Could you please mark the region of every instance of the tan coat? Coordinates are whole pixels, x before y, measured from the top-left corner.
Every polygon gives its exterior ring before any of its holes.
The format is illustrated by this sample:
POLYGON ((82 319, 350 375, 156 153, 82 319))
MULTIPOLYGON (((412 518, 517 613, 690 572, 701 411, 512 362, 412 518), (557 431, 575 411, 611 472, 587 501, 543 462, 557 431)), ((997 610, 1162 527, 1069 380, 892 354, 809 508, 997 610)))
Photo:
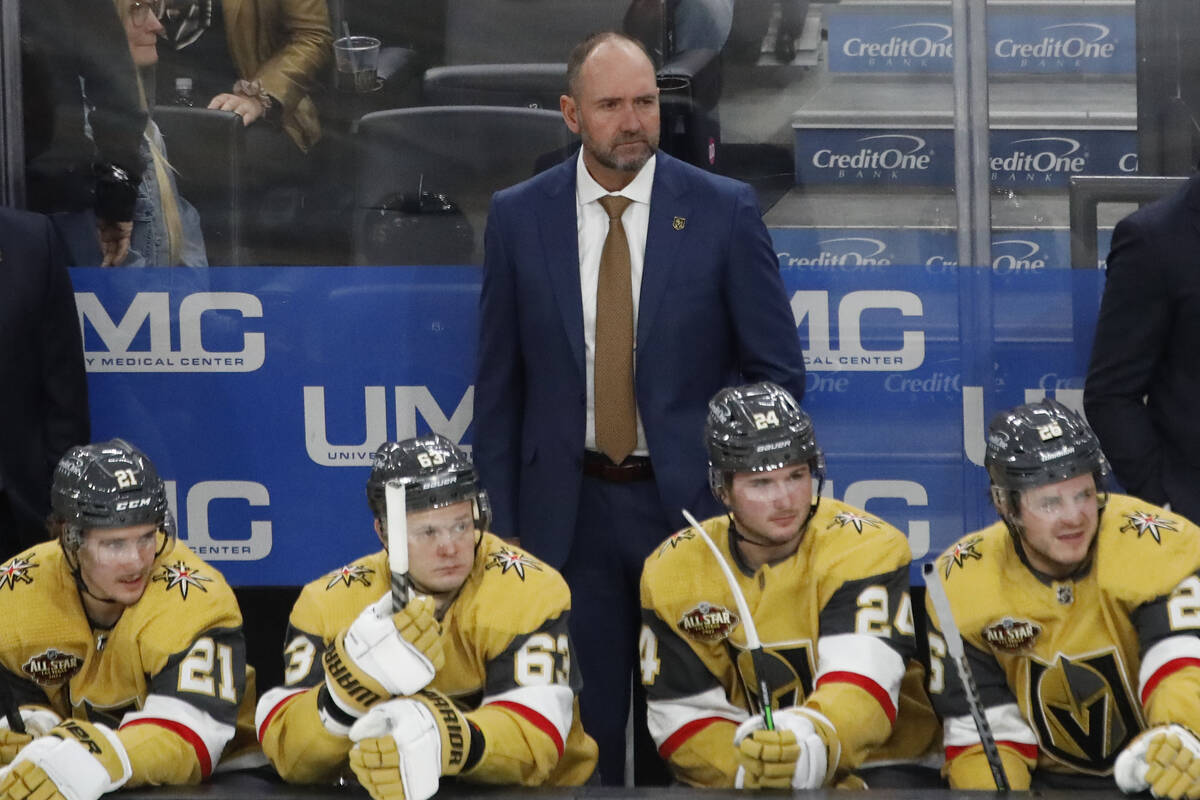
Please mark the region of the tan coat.
POLYGON ((282 127, 302 150, 307 152, 320 138, 320 127, 316 108, 309 95, 312 84, 329 59, 333 42, 326 0, 222 0, 228 46, 240 77, 250 80, 258 78, 267 92, 283 104, 282 127))

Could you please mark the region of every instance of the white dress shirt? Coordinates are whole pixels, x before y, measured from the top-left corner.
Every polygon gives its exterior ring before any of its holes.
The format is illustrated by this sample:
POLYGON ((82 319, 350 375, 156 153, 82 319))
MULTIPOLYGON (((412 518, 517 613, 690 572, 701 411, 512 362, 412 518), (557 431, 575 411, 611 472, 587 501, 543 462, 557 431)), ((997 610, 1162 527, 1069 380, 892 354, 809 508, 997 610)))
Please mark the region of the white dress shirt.
MULTIPOLYGON (((636 376, 636 335, 641 284, 646 246, 650 204, 656 159, 653 155, 629 184, 617 192, 608 192, 593 179, 585 166, 581 150, 577 160, 577 177, 576 206, 580 280, 584 331, 587 403, 586 448, 595 450, 594 368, 597 293, 600 258, 609 227, 609 218, 598 199, 611 194, 623 196, 632 200, 620 218, 629 244, 634 328, 635 333, 634 360, 636 376)), ((633 454, 643 456, 649 455, 640 413, 637 417, 637 445, 633 454)))

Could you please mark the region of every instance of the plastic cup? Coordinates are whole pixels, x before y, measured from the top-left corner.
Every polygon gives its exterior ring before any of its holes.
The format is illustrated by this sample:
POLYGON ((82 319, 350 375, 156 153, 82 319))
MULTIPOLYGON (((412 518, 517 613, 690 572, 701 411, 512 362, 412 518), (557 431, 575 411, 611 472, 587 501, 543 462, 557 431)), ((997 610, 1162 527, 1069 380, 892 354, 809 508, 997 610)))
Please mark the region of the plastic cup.
POLYGON ((334 41, 335 64, 336 68, 335 85, 338 90, 347 92, 360 93, 373 92, 378 86, 377 71, 381 42, 378 38, 367 36, 347 36, 334 41))

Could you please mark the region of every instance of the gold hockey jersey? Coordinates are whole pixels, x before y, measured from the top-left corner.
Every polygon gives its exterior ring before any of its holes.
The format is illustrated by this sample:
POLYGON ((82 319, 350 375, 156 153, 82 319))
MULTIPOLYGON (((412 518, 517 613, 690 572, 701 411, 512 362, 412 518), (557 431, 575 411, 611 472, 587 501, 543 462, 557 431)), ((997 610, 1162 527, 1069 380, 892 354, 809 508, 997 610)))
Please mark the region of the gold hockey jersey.
MULTIPOLYGON (((566 583, 555 570, 490 533, 484 533, 467 580, 441 620, 446 662, 429 685, 452 698, 484 736, 484 751, 476 765, 460 774, 462 780, 485 783, 562 786, 582 785, 593 773, 597 757, 596 743, 582 730, 578 710, 579 672, 571 668, 568 620, 571 599, 566 583)), ((362 558, 306 585, 292 611, 284 652, 285 685, 265 693, 259 705, 257 723, 264 751, 283 777, 295 783, 328 782, 340 777, 352 778, 347 757, 352 741, 327 731, 319 717, 318 698, 324 686, 323 653, 364 608, 391 590, 386 550, 362 558)))
MULTIPOLYGON (((751 572, 736 554, 728 516, 715 517, 702 523, 730 566, 742 590, 767 655, 766 680, 774 709, 801 704, 822 712, 834 724, 841 747, 837 770, 839 777, 865 763, 920 759, 936 743, 937 723, 923 688, 923 670, 915 660, 915 634, 907 579, 911 555, 905 536, 876 517, 830 498, 823 498, 795 554, 751 572)), ((643 624, 639 641, 641 676, 648 698, 648 725, 661 754, 679 780, 698 786, 732 786, 736 771, 733 735, 737 725, 761 710, 762 700, 736 603, 711 550, 693 529, 683 529, 670 537, 646 560, 641 585, 643 624)))
MULTIPOLYGON (((1145 727, 1176 722, 1200 733, 1200 530, 1187 520, 1137 498, 1113 494, 1103 511, 1090 565, 1082 575, 1058 581, 1035 574, 1021 558, 1003 521, 963 537, 936 560, 1005 769, 1014 788, 1028 788, 1033 768, 1068 774, 1110 775, 1117 755, 1145 727)), ((931 695, 945 726, 946 773, 957 788, 994 788, 956 669, 944 660, 947 650, 930 602, 931 695)))
POLYGON ((251 731, 254 703, 252 683, 248 692, 242 620, 235 596, 221 574, 180 543, 157 561, 142 598, 124 611, 112 629, 93 629, 85 613, 75 580, 57 540, 37 545, 0 566, 0 678, 11 684, 19 705, 47 707, 63 718, 72 717, 103 723, 113 728, 128 751, 134 773, 128 785, 197 783, 210 775, 235 733, 241 709, 246 732, 251 731))

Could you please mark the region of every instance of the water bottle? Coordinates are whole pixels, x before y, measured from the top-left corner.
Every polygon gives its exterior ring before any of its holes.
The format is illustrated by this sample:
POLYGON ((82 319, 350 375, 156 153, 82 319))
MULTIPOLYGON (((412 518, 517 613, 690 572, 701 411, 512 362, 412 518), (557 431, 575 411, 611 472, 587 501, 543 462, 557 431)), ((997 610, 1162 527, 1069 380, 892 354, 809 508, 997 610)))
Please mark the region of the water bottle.
POLYGON ((193 88, 193 80, 189 77, 177 77, 175 80, 175 89, 174 104, 179 106, 194 107, 193 88))

